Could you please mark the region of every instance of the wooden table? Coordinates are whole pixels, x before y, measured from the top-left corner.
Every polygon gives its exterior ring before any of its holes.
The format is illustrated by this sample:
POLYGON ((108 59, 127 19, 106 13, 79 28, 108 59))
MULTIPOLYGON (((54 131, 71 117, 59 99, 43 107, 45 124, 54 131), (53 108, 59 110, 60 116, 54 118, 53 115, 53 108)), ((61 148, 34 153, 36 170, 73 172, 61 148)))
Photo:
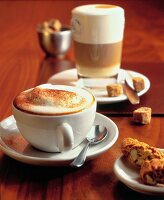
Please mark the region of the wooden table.
MULTIPOLYGON (((164 148, 164 119, 161 115, 153 116, 150 124, 143 126, 137 126, 131 123, 131 115, 127 116, 110 116, 110 114, 106 113, 117 125, 119 129, 119 138, 113 147, 95 159, 86 163, 83 167, 76 169, 68 167, 46 167, 27 165, 10 158, 0 151, 0 199, 5 200, 37 199, 76 200, 99 200, 114 199, 118 200, 129 199, 164 199, 161 197, 151 197, 135 192, 128 188, 117 179, 113 172, 113 164, 117 157, 121 155, 120 146, 122 139, 126 137, 133 137, 146 142, 152 145, 164 148)), ((91 3, 90 1, 0 1, 0 28, 1 32, 0 37, 0 114, 0 120, 4 119, 12 114, 11 105, 13 99, 19 92, 45 82, 52 75, 58 72, 74 67, 74 58, 73 49, 71 48, 64 60, 51 59, 47 59, 41 50, 38 43, 36 31, 37 24, 49 19, 54 18, 60 19, 63 24, 70 24, 71 13, 71 9, 79 5, 91 3)), ((114 1, 114 0, 109 3, 117 4, 125 8, 126 16, 126 26, 122 60, 125 66, 128 62, 129 64, 140 67, 140 63, 149 63, 154 64, 154 71, 158 65, 164 63, 164 48, 162 27, 164 24, 162 0, 150 0, 114 1)), ((98 3, 98 1, 92 1, 92 3, 98 3)), ((103 1, 103 3, 108 3, 108 1, 103 1)))

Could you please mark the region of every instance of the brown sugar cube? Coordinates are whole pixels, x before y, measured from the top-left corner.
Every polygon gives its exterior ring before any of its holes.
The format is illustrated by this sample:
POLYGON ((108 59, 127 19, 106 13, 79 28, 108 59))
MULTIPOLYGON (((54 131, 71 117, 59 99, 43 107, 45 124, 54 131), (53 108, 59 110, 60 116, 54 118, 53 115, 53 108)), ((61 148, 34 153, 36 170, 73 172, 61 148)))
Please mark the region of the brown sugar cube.
POLYGON ((60 31, 62 27, 62 26, 61 22, 57 19, 51 19, 49 22, 49 27, 53 29, 55 31, 60 31))
POLYGON ((46 30, 48 27, 48 22, 44 21, 46 22, 43 22, 43 23, 39 25, 39 28, 42 30, 46 30))
POLYGON ((144 79, 140 77, 133 77, 132 79, 134 88, 136 92, 140 92, 141 91, 145 88, 144 79))
POLYGON ((141 107, 133 111, 133 121, 138 123, 145 124, 149 124, 151 120, 151 115, 152 109, 148 107, 141 107))
POLYGON ((111 85, 107 85, 106 89, 107 87, 108 96, 111 97, 116 97, 122 94, 123 94, 123 88, 121 84, 109 84, 111 85))

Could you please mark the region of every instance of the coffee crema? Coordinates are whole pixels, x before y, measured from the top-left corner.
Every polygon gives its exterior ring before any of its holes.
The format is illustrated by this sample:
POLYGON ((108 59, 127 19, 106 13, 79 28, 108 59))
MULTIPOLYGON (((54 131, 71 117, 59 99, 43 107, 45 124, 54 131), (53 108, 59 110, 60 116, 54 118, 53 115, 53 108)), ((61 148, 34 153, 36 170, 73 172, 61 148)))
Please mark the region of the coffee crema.
POLYGON ((87 108, 92 104, 94 100, 92 95, 86 90, 87 91, 79 89, 81 88, 71 90, 71 87, 67 86, 62 87, 50 88, 46 88, 43 86, 39 86, 32 89, 22 92, 14 99, 13 103, 15 107, 23 111, 35 114, 48 115, 61 115, 74 113, 79 112, 87 108))

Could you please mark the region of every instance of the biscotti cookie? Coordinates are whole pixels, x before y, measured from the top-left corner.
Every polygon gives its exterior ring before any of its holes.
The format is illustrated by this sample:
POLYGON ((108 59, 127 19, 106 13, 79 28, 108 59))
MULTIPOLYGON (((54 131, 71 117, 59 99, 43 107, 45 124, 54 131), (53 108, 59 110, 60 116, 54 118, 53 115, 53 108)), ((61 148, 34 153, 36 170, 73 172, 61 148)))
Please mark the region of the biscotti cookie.
POLYGON ((130 163, 134 164, 136 166, 140 167, 143 163, 146 160, 150 160, 154 158, 164 158, 164 154, 158 149, 154 147, 152 147, 147 144, 143 142, 138 141, 137 139, 129 138, 125 138, 122 142, 121 149, 123 154, 126 156, 130 163))
POLYGON ((162 159, 153 159, 149 161, 150 160, 145 161, 141 167, 140 171, 140 175, 142 180, 145 184, 151 185, 155 185, 159 183, 160 184, 164 184, 164 158, 162 159))
POLYGON ((106 87, 108 94, 109 97, 116 97, 122 94, 123 94, 123 88, 121 84, 109 84, 111 85, 107 85, 106 87))
POLYGON ((152 109, 148 107, 141 107, 133 111, 133 121, 137 123, 144 124, 149 124, 151 121, 151 117, 152 109))

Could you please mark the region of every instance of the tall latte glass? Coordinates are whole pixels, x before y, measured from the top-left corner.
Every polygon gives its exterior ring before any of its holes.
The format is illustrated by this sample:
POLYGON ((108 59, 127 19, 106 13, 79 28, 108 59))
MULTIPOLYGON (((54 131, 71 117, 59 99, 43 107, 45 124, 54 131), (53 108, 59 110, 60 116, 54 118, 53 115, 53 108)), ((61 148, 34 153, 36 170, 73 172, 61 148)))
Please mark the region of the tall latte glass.
POLYGON ((74 51, 75 55, 76 67, 78 72, 78 76, 82 78, 103 78, 115 76, 117 74, 120 67, 122 50, 123 35, 124 29, 124 11, 122 7, 111 5, 98 4, 94 5, 86 5, 77 7, 72 10, 72 29, 74 44, 74 51))

